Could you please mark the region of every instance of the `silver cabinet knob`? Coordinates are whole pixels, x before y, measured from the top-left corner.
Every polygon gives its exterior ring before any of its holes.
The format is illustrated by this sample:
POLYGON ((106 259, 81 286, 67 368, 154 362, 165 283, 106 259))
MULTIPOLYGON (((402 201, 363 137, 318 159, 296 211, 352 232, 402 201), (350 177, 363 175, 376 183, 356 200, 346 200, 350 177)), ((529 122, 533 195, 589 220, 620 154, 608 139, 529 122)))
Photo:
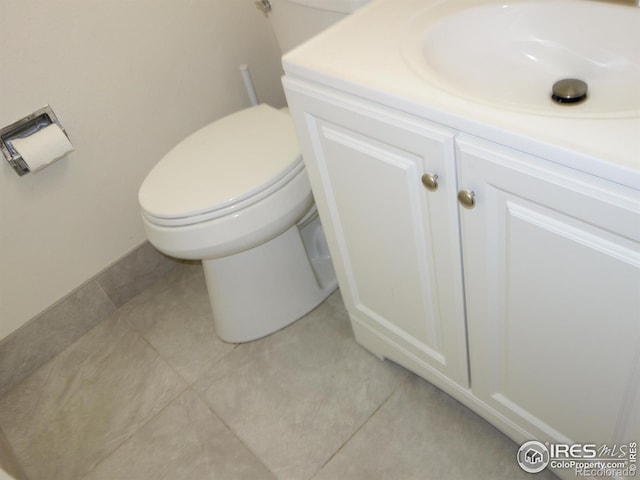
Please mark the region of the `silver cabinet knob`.
POLYGON ((437 174, 425 173, 426 174, 422 175, 421 180, 426 189, 432 192, 435 192, 438 188, 438 176, 437 174))
POLYGON ((259 9, 266 15, 271 11, 272 7, 272 6, 269 0, 259 0, 254 2, 257 8, 259 9))
POLYGON ((475 204, 475 192, 467 190, 460 190, 458 194, 458 199, 461 205, 465 208, 470 209, 474 208, 475 204))

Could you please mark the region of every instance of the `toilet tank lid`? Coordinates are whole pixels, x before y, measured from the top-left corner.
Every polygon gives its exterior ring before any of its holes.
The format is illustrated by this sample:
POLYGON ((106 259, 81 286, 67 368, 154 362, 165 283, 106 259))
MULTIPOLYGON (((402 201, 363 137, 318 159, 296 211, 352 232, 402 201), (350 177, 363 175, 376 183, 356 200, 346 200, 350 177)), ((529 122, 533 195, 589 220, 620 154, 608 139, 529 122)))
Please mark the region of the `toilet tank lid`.
POLYGON ((317 9, 343 13, 351 13, 365 4, 369 2, 369 0, 288 0, 289 2, 317 9))
POLYGON ((140 188, 138 197, 141 208, 146 213, 157 218, 174 219, 201 215, 237 203, 258 193, 284 177, 302 161, 293 123, 290 115, 267 105, 261 104, 232 114, 209 124, 186 138, 165 155, 149 173, 140 188))

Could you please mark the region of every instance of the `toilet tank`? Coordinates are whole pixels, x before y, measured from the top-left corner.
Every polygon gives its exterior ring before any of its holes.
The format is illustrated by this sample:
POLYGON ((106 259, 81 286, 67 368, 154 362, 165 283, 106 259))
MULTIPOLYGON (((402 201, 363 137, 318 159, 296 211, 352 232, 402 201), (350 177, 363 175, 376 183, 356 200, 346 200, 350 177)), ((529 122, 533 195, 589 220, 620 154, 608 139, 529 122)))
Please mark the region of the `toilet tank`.
POLYGON ((283 54, 287 52, 330 26, 369 1, 370 0, 270 0, 271 8, 269 15, 277 40, 283 54))

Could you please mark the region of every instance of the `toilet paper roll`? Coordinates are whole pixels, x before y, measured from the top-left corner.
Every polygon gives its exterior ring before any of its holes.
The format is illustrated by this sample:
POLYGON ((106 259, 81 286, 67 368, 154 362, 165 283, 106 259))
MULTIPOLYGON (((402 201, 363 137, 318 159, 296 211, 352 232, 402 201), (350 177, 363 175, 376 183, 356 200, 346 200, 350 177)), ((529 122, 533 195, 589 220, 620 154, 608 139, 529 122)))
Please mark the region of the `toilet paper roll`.
POLYGON ((28 166, 32 173, 38 172, 52 163, 75 150, 65 134, 57 124, 51 124, 31 135, 24 138, 15 138, 11 139, 11 143, 14 148, 21 156, 28 166))

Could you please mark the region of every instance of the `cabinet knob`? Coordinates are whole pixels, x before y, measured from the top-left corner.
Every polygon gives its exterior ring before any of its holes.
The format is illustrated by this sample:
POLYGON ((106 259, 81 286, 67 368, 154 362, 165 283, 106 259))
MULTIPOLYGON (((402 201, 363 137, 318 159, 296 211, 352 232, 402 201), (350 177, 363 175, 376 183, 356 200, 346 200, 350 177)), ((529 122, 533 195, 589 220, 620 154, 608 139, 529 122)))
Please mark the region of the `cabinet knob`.
POLYGON ((475 192, 467 190, 460 190, 458 194, 458 199, 461 204, 465 208, 470 209, 474 208, 475 204, 475 192))
POLYGON ((438 188, 438 176, 437 174, 425 173, 426 174, 422 175, 421 180, 426 189, 432 192, 435 192, 438 188))

